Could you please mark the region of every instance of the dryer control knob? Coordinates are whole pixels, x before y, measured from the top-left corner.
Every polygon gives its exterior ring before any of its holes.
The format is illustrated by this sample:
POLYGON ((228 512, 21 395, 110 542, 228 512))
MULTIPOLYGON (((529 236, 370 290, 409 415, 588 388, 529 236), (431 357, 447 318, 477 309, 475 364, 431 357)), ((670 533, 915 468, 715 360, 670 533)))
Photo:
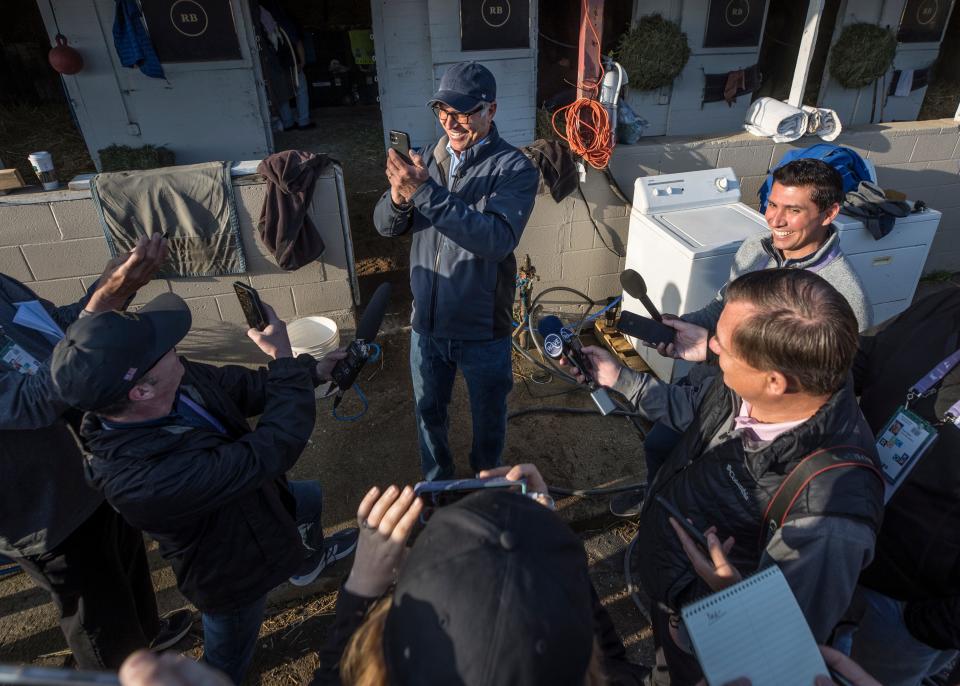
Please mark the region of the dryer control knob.
POLYGON ((724 176, 715 178, 715 185, 716 189, 720 192, 726 192, 729 187, 729 182, 727 177, 724 176))

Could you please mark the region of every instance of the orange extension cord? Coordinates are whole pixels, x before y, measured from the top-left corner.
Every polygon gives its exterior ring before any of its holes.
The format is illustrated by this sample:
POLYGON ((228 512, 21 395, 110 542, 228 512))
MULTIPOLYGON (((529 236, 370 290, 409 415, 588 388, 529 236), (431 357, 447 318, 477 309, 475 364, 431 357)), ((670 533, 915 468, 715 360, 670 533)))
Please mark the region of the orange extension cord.
POLYGON ((592 93, 592 97, 579 98, 569 105, 557 109, 552 115, 551 122, 555 133, 569 144, 571 150, 584 159, 595 169, 601 170, 607 167, 612 153, 614 144, 608 112, 597 100, 603 77, 603 70, 601 64, 600 39, 593 24, 588 18, 586 0, 582 0, 582 22, 589 27, 596 39, 597 51, 596 64, 601 68, 597 79, 591 82, 584 78, 579 87, 592 93), (564 112, 566 136, 557 128, 556 119, 560 112, 564 112))

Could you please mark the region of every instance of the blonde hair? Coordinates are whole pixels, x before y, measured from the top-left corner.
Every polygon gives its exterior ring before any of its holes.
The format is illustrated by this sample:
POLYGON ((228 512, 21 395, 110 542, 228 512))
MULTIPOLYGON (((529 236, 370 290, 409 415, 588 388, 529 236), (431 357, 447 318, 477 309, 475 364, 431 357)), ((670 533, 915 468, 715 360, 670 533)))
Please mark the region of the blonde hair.
POLYGON ((383 646, 384 629, 387 615, 392 603, 392 597, 385 597, 377 602, 369 611, 364 622, 353 634, 346 648, 340 664, 341 679, 343 686, 386 686, 388 682, 383 646))
MULTIPOLYGON (((343 686, 385 686, 389 684, 383 647, 383 639, 386 620, 393 598, 387 597, 380 600, 370 609, 364 622, 353 634, 346 648, 340 664, 340 675, 343 686)), ((592 654, 583 682, 584 686, 607 686, 608 682, 604 671, 602 652, 598 641, 594 637, 592 654)))

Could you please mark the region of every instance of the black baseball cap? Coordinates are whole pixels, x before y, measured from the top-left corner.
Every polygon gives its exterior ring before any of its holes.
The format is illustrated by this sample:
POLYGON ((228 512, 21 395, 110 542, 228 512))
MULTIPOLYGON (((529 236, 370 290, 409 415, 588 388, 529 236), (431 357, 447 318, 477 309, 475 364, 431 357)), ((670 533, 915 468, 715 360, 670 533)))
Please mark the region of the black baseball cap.
POLYGON ((554 512, 525 496, 509 492, 479 491, 455 503, 436 510, 411 550, 399 578, 385 623, 383 645, 390 685, 397 686, 463 685, 478 686, 583 683, 593 650, 593 604, 587 562, 582 542, 554 512))
POLYGON ((493 103, 496 99, 496 82, 492 73, 484 66, 476 62, 463 62, 450 66, 441 78, 438 90, 427 104, 431 107, 439 102, 445 104, 459 112, 466 113, 474 111, 482 103, 493 103))
POLYGON ((51 376, 62 398, 71 405, 80 409, 93 411, 124 398, 134 384, 189 332, 192 320, 189 308, 178 295, 165 293, 150 301, 137 312, 109 311, 78 319, 65 331, 65 336, 54 349, 51 361, 51 376))

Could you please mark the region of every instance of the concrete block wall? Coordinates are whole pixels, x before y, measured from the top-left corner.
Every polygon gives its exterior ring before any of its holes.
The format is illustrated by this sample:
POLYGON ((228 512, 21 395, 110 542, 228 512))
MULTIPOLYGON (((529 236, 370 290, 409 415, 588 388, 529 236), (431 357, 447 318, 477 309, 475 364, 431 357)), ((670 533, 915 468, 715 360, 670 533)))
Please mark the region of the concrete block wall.
MULTIPOLYGON (((629 220, 629 207, 613 193, 603 173, 590 168, 582 185, 583 197, 576 191, 558 204, 542 184, 533 212, 515 253, 519 265, 528 254, 541 280, 534 284, 533 296, 553 287, 562 286, 575 289, 599 302, 611 295, 619 295, 619 274, 623 270, 629 220)), ((569 292, 557 291, 546 295, 540 302, 549 310, 582 311, 583 299, 569 292)))
MULTIPOLYGON (((232 286, 235 280, 253 285, 285 321, 308 315, 323 315, 334 319, 342 329, 355 329, 353 251, 340 218, 346 215, 345 200, 338 194, 339 169, 333 169, 318 181, 309 212, 325 243, 326 251, 321 259, 292 273, 282 270, 256 235, 256 225, 267 188, 261 177, 244 177, 233 180, 237 209, 248 270, 245 274, 214 277, 156 279, 140 290, 132 304, 135 309, 162 292, 173 292, 184 298, 193 313, 193 329, 179 348, 195 359, 244 362, 263 361, 263 356, 245 336, 247 326, 232 286)), ((60 191, 0 197, 0 271, 25 283, 40 296, 60 306, 77 301, 98 278, 110 256, 103 232, 88 191, 60 191)))
MULTIPOLYGON (((621 202, 610 189, 604 175, 589 168, 586 182, 581 185, 587 203, 576 193, 557 204, 543 188, 516 252, 518 263, 528 253, 541 278, 534 288, 535 295, 550 287, 563 285, 580 290, 596 301, 621 294, 618 277, 625 263, 605 248, 589 218, 592 214, 604 239, 618 254, 624 254, 628 236, 630 207, 621 202)), ((905 192, 911 200, 920 199, 944 214, 925 266, 924 273, 941 270, 960 271, 960 122, 948 119, 889 123, 846 128, 834 143, 852 148, 876 165, 880 186, 905 192)), ((643 176, 731 166, 740 178, 743 203, 757 208, 757 192, 765 180, 768 169, 790 149, 808 147, 821 141, 809 135, 792 144, 774 144, 768 139, 741 133, 732 135, 699 139, 664 137, 644 139, 636 146, 617 145, 609 168, 626 197, 632 200, 635 179, 643 176)), ((560 292, 547 295, 542 302, 559 309, 578 299, 574 296, 560 292)))

